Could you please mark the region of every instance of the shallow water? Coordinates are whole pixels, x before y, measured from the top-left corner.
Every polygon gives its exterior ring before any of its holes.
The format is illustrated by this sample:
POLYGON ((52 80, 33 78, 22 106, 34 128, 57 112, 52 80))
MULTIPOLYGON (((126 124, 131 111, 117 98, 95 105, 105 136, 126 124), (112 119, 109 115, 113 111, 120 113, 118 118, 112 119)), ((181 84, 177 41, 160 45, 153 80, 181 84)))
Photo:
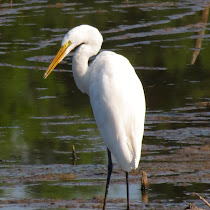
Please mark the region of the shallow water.
MULTIPOLYGON (((131 174, 130 192, 131 206, 138 208, 155 208, 164 209, 185 207, 192 202, 197 206, 203 208, 208 207, 192 192, 196 192, 209 200, 209 166, 210 150, 209 146, 210 134, 209 124, 210 120, 210 70, 210 61, 209 57, 210 47, 209 1, 151 1, 78 1, 63 1, 55 2, 41 1, 5 1, 0 3, 0 135, 0 207, 17 209, 28 208, 52 208, 66 207, 78 209, 95 207, 100 209, 100 203, 103 198, 106 175, 107 159, 106 149, 97 129, 90 106, 88 97, 80 92, 77 88, 72 77, 71 65, 72 57, 67 57, 46 80, 42 79, 44 72, 59 49, 61 40, 67 31, 75 26, 82 24, 89 24, 98 28, 104 36, 103 49, 115 51, 127 57, 135 68, 145 90, 147 110, 141 162, 138 170, 147 171, 150 184, 148 192, 148 200, 145 204, 140 188, 140 174, 131 174), (74 144, 78 157, 76 163, 72 160, 72 148, 74 144)), ((124 174, 114 159, 114 171, 108 199, 108 208, 122 208, 126 206, 126 197, 124 179, 124 174)))

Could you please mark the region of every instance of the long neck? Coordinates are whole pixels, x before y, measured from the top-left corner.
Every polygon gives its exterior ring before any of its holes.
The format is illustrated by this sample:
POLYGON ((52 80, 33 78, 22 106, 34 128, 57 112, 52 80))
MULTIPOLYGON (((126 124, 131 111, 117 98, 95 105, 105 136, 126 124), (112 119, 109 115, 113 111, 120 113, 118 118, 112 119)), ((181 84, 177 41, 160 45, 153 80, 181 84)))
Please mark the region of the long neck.
POLYGON ((88 63, 89 58, 97 54, 99 50, 91 47, 87 44, 82 44, 77 50, 74 54, 73 59, 72 65, 73 75, 77 86, 80 90, 81 92, 89 94, 89 77, 90 75, 88 63))

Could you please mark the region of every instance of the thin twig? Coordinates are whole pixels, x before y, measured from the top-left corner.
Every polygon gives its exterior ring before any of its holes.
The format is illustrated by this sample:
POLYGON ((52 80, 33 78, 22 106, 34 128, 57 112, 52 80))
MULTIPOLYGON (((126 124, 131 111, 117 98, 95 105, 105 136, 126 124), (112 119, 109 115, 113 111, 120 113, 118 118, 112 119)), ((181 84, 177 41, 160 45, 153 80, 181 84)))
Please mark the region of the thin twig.
POLYGON ((73 144, 72 149, 72 153, 73 165, 76 165, 77 155, 76 154, 76 150, 73 144))
POLYGON ((208 207, 210 207, 210 205, 207 200, 206 200, 201 196, 197 193, 195 193, 199 198, 200 199, 204 202, 205 202, 208 207))

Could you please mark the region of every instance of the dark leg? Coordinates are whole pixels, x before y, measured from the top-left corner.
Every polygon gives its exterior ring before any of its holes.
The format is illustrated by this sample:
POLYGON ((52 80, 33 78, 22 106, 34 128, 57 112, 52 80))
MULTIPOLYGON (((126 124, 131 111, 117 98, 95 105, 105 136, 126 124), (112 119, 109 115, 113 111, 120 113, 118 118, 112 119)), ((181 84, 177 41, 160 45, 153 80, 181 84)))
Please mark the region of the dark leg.
POLYGON ((103 210, 105 210, 106 206, 106 203, 108 192, 110 180, 113 167, 111 156, 111 153, 107 147, 108 157, 108 172, 106 186, 104 201, 103 210))
POLYGON ((130 205, 129 204, 129 189, 128 176, 128 172, 126 172, 126 179, 127 193, 127 210, 129 210, 130 205))

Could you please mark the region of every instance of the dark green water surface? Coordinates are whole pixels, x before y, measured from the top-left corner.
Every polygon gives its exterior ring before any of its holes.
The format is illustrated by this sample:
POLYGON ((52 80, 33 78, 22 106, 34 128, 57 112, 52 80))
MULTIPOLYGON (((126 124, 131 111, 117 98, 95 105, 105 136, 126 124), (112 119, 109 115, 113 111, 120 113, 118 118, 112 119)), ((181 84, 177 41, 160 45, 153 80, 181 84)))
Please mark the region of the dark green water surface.
MULTIPOLYGON (((68 56, 45 81, 42 76, 60 47, 61 40, 68 30, 80 24, 87 24, 97 27, 104 37, 103 49, 110 50, 122 54, 130 60, 143 84, 145 90, 147 109, 142 157, 139 170, 148 171, 148 178, 151 184, 148 193, 148 203, 142 207, 147 208, 161 204, 166 209, 172 206, 185 207, 193 201, 198 207, 208 207, 198 198, 191 193, 196 192, 209 199, 209 169, 210 149, 209 145, 210 137, 210 27, 208 17, 210 2, 206 0, 200 0, 165 1, 159 0, 137 1, 90 0, 56 1, 10 1, 0 1, 0 207, 20 209, 25 208, 51 208, 53 204, 27 203, 18 203, 18 199, 41 200, 55 199, 55 203, 59 200, 63 201, 62 205, 69 201, 75 204, 75 209, 82 208, 82 201, 90 208, 94 196, 103 196, 106 176, 107 158, 106 149, 97 129, 90 106, 88 96, 81 93, 75 85, 71 69, 72 56, 68 56), (74 174, 74 178, 49 178, 45 174, 74 174), (72 145, 76 148, 78 158, 74 166, 72 158, 72 145), (80 203, 75 203, 77 199, 81 199, 80 203), (181 156, 189 151, 186 157, 181 156), (9 202, 13 199, 15 203, 9 202), (196 166, 200 164, 201 168, 196 166)), ((113 179, 108 200, 115 200, 107 205, 111 209, 120 208, 126 197, 124 179, 124 175, 120 170, 119 165, 115 162, 113 179)), ((130 185, 130 193, 131 205, 143 205, 140 187, 140 181, 135 181, 135 175, 130 185)))

